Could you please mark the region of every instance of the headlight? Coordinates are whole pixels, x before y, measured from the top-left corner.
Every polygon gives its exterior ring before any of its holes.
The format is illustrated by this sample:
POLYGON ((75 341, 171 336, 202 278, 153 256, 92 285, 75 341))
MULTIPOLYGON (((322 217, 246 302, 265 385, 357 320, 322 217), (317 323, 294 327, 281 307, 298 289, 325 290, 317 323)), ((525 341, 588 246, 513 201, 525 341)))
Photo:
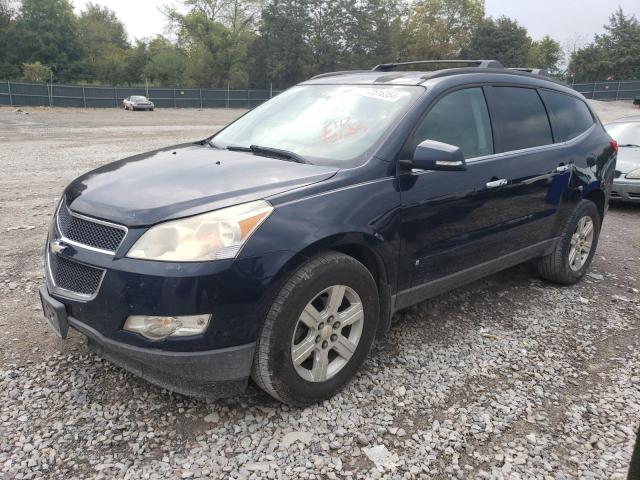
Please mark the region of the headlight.
POLYGON ((269 215, 274 209, 268 202, 262 200, 231 207, 191 217, 163 223, 149 229, 133 246, 128 252, 127 257, 140 259, 178 262, 198 262, 234 258, 251 235, 269 215))
POLYGON ((625 176, 625 178, 630 179, 640 179, 640 169, 637 169, 629 173, 625 176))

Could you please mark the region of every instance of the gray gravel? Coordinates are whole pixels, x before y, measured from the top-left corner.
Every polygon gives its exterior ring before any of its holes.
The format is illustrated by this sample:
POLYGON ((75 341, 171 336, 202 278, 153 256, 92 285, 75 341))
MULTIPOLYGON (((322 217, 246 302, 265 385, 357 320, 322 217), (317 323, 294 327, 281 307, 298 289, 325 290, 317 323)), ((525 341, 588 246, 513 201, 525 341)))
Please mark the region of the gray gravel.
MULTIPOLYGON (((300 410, 282 406, 252 386, 244 397, 216 402, 190 399, 158 389, 90 354, 77 334, 67 342, 54 341, 41 320, 35 290, 41 279, 39 254, 49 215, 62 184, 80 171, 152 144, 154 128, 161 127, 167 144, 194 133, 138 117, 145 130, 140 146, 110 128, 98 128, 101 113, 92 113, 93 126, 64 124, 55 127, 69 132, 52 141, 27 135, 23 141, 2 144, 0 163, 10 169, 0 193, 0 475, 12 478, 394 478, 624 478, 632 452, 640 409, 640 207, 614 207, 607 218, 593 272, 578 286, 563 289, 540 281, 529 265, 517 267, 397 314, 391 333, 378 341, 365 367, 342 393, 320 405, 300 410), (42 179, 29 159, 41 161, 56 180, 42 179), (89 144, 72 139, 74 128, 87 129, 89 144), (57 174, 53 160, 62 165, 57 174), (74 167, 65 166, 70 155, 74 167)), ((19 117, 46 123, 58 118, 55 112, 19 117)), ((0 109, 0 131, 14 114, 0 109)))

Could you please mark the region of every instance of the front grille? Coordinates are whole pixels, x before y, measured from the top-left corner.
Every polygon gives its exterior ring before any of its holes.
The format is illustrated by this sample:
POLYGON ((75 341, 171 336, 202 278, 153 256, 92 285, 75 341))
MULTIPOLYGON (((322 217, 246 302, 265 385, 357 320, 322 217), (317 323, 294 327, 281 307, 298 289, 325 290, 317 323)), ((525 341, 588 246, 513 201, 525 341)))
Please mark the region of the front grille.
POLYGON ((126 229, 108 225, 80 217, 71 214, 64 199, 57 213, 57 220, 58 228, 63 237, 73 242, 109 252, 115 253, 124 238, 126 234, 126 229))
POLYGON ((59 288, 84 297, 90 297, 96 294, 105 271, 101 269, 93 267, 72 261, 54 254, 48 254, 48 258, 51 277, 55 287, 59 288))

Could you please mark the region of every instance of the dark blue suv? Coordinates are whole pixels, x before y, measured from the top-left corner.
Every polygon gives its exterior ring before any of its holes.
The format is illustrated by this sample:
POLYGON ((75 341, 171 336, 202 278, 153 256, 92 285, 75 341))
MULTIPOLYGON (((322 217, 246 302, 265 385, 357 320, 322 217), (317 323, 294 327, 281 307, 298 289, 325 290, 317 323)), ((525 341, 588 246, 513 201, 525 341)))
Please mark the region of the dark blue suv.
POLYGON ((204 141, 162 149, 106 165, 75 180, 64 192, 51 226, 46 249, 46 286, 40 290, 46 319, 63 338, 71 327, 81 332, 100 355, 155 384, 187 395, 217 397, 243 392, 250 377, 273 397, 292 405, 306 405, 327 398, 344 386, 363 363, 377 334, 386 332, 396 311, 521 262, 535 260, 543 278, 563 285, 580 281, 594 255, 614 176, 617 147, 581 94, 540 74, 502 68, 496 61, 476 61, 466 67, 424 72, 411 71, 402 64, 384 64, 371 71, 340 72, 318 76, 282 93, 204 141))

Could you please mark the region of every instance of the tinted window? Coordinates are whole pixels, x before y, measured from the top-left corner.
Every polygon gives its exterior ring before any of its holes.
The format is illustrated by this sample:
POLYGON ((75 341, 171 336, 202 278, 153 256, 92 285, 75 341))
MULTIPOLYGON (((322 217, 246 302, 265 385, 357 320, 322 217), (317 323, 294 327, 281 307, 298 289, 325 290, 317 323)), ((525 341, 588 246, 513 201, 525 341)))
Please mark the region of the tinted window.
POLYGON ((446 143, 460 147, 466 158, 478 157, 494 153, 491 125, 487 107, 482 88, 471 88, 454 92, 439 100, 423 120, 414 135, 414 147, 423 141, 428 139, 446 143))
POLYGON ((497 125, 499 132, 502 147, 502 151, 510 151, 552 144, 553 140, 549 120, 544 106, 536 90, 527 88, 509 87, 493 87, 492 111, 498 120, 497 125))
POLYGON ((594 121, 590 111, 585 103, 579 99, 565 94, 549 91, 540 91, 544 101, 552 116, 554 124, 554 130, 558 141, 568 141, 578 136, 587 130, 593 125, 594 121))

